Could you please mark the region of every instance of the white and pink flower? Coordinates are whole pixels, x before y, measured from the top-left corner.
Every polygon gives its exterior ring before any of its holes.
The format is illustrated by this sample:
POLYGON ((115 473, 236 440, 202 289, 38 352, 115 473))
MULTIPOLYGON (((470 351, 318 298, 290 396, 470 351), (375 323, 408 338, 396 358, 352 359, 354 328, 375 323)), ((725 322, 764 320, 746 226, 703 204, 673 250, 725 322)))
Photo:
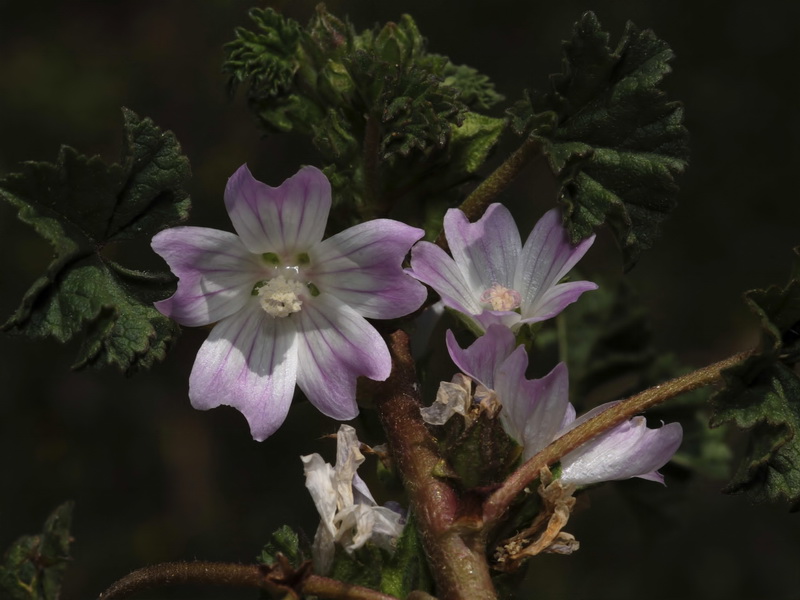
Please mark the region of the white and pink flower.
POLYGON ((440 296, 445 305, 463 314, 472 321, 477 331, 483 331, 494 322, 516 330, 521 324, 541 321, 554 317, 586 291, 597 289, 597 284, 587 281, 559 282, 585 254, 594 241, 594 234, 576 245, 572 245, 560 220, 560 212, 556 209, 548 211, 537 223, 523 246, 518 229, 509 211, 502 204, 491 204, 479 220, 471 224, 461 210, 449 209, 444 218, 444 230, 452 257, 434 244, 427 242, 417 243, 412 251, 410 272, 414 277, 433 288, 440 296))
MULTIPOLYGON (((493 325, 467 349, 461 349, 451 332, 447 331, 447 345, 450 356, 461 371, 495 392, 502 405, 500 418, 506 433, 523 447, 522 459, 527 460, 563 434, 610 407, 613 403, 598 406, 577 419, 574 407, 569 402, 567 365, 560 363, 541 379, 528 380, 525 375, 528 365, 528 356, 523 346, 517 346, 512 331, 501 325, 493 325)), ((637 416, 599 435, 561 458, 561 479, 565 484, 586 485, 607 481, 638 477, 663 483, 663 477, 657 470, 670 460, 682 442, 682 429, 679 423, 671 423, 656 429, 647 428, 645 417, 637 416)))
POLYGON ((245 415, 255 440, 266 439, 284 422, 296 385, 323 414, 338 420, 350 420, 359 413, 354 394, 358 375, 384 381, 391 372, 391 359, 385 342, 367 319, 389 319, 403 316, 417 309, 427 297, 424 287, 405 273, 401 263, 412 245, 423 236, 423 231, 393 220, 379 219, 363 223, 322 240, 331 204, 331 185, 321 170, 306 166, 276 189, 254 179, 245 164, 229 180, 225 190, 225 205, 237 234, 202 227, 178 227, 162 231, 153 238, 152 245, 179 279, 176 294, 155 304, 162 313, 189 327, 216 324, 199 351, 190 377, 189 394, 193 407, 203 410, 230 404, 245 415))

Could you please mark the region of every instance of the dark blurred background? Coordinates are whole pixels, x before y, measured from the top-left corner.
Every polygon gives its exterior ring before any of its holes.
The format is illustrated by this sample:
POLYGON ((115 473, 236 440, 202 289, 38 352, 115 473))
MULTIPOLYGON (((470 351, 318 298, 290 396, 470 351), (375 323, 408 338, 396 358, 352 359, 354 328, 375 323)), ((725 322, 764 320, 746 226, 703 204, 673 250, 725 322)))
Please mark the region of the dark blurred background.
MULTIPOLYGON (((697 366, 746 348, 755 336, 754 324, 740 298, 741 291, 785 280, 798 241, 800 209, 794 188, 800 148, 800 3, 779 0, 710 2, 631 0, 466 3, 455 0, 376 2, 330 1, 329 10, 348 17, 361 29, 412 13, 431 49, 486 72, 510 101, 526 86, 544 87, 547 74, 560 69, 560 44, 584 9, 593 9, 616 42, 627 19, 653 30, 676 50, 675 72, 664 85, 672 97, 684 102, 692 141, 692 164, 683 179, 679 206, 663 228, 662 238, 630 275, 652 313, 656 341, 697 366)), ((304 489, 300 454, 334 449, 318 437, 337 428, 305 404, 294 405, 285 428, 263 444, 250 440, 244 419, 231 408, 202 413, 190 408, 186 392, 191 363, 207 331, 187 329, 166 362, 129 380, 114 372, 73 372, 69 368, 77 347, 0 335, 0 549, 20 534, 37 532, 48 513, 65 499, 75 499, 73 563, 66 577, 63 600, 89 599, 130 570, 155 562, 184 559, 252 561, 270 532, 285 522, 313 535, 318 519, 304 489)), ((221 45, 232 39, 234 26, 250 24, 245 14, 253 0, 129 2, 0 0, 0 172, 14 171, 23 160, 55 160, 60 143, 115 161, 121 148, 121 105, 175 132, 192 164, 193 224, 230 229, 221 200, 226 178, 246 161, 260 179, 275 184, 318 156, 305 139, 261 136, 241 97, 226 98, 221 45)), ((669 481, 666 489, 640 480, 605 486, 586 494, 568 528, 583 544, 572 557, 551 556, 534 560, 522 598, 618 599, 649 598, 787 599, 800 597, 800 522, 782 506, 751 506, 746 499, 719 494, 724 481, 669 481)), ((16 219, 10 207, 0 204, 0 320, 5 320, 51 257, 51 249, 16 219)), ((181 590, 144 594, 140 598, 254 598, 253 591, 181 590)), ((606 239, 601 239, 589 262, 592 272, 620 271, 606 239)), ((304 23, 310 18, 314 1, 267 2, 304 23)), ((525 174, 504 199, 518 204, 525 193, 525 174)), ((158 264, 151 254, 141 251, 142 266, 158 264)))

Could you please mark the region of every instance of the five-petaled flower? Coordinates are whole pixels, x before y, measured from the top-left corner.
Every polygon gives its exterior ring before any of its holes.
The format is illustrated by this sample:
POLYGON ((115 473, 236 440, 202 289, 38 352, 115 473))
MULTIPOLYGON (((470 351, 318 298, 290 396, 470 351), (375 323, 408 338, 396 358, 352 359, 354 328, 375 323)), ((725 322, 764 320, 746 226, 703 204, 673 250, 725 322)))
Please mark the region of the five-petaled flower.
MULTIPOLYGON (((576 419, 575 409, 568 401, 568 378, 566 365, 562 362, 541 379, 527 380, 525 375, 528 365, 528 357, 524 346, 516 346, 513 332, 500 325, 493 325, 467 349, 460 348, 451 331, 447 331, 447 345, 451 357, 461 371, 495 392, 502 405, 500 416, 505 431, 523 447, 522 459, 527 460, 566 432, 610 407, 612 403, 599 406, 576 419)), ((638 477, 663 483, 663 477, 657 470, 669 461, 681 443, 682 429, 679 423, 671 423, 656 429, 648 428, 644 417, 637 416, 599 435, 561 458, 561 479, 565 484, 586 485, 607 481, 638 477)))
POLYGON ((179 279, 176 294, 155 304, 162 313, 187 326, 216 324, 199 351, 190 377, 189 394, 193 407, 206 410, 221 405, 232 405, 245 415, 255 440, 264 440, 284 422, 297 384, 311 402, 326 415, 338 420, 350 420, 359 413, 355 398, 356 378, 362 376, 383 381, 390 375, 391 361, 385 341, 366 319, 389 319, 403 316, 417 309, 427 297, 424 287, 404 272, 402 262, 412 245, 423 236, 423 231, 393 220, 378 219, 362 223, 322 240, 331 204, 331 185, 320 170, 306 166, 276 189, 254 179, 246 166, 241 166, 229 180, 225 190, 225 205, 237 234, 207 228, 178 227, 162 231, 153 238, 152 245, 179 279))
POLYGON ((432 243, 420 242, 413 247, 410 272, 413 276, 432 287, 440 296, 445 305, 461 313, 471 320, 476 330, 483 331, 493 323, 499 323, 516 330, 521 324, 541 321, 554 317, 586 291, 596 289, 597 285, 590 281, 559 282, 587 251, 594 241, 594 234, 576 245, 572 245, 560 221, 560 212, 556 209, 549 210, 537 223, 523 246, 518 229, 509 211, 502 204, 491 204, 479 220, 471 224, 461 210, 449 209, 444 218, 444 230, 452 257, 432 243))

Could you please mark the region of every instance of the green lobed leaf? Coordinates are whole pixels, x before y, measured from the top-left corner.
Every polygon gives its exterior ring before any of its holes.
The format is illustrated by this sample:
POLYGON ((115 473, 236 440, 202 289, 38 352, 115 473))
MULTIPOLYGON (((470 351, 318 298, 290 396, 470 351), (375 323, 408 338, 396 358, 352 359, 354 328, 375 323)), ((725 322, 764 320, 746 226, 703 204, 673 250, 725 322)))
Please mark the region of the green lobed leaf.
POLYGON ((69 532, 73 507, 73 502, 66 502, 57 508, 47 519, 41 534, 22 536, 7 549, 0 565, 0 596, 5 600, 55 600, 59 599, 62 577, 70 561, 69 546, 72 540, 69 532))
POLYGON ((595 228, 604 223, 609 225, 622 249, 626 266, 630 268, 636 261, 641 251, 651 247, 662 221, 675 208, 678 189, 675 179, 685 168, 688 158, 688 134, 682 122, 683 110, 679 103, 667 101, 665 93, 657 87, 670 69, 669 63, 674 55, 668 45, 648 30, 642 31, 629 22, 619 43, 613 50, 609 45, 609 35, 602 30, 596 16, 589 12, 575 25, 572 39, 564 44, 564 71, 551 77, 551 90, 546 94, 529 94, 509 111, 510 126, 520 134, 531 135, 539 140, 552 170, 562 185, 561 198, 570 235, 575 242, 590 235, 595 228))
POLYGON ((167 349, 179 332, 179 326, 153 308, 153 302, 169 295, 174 289, 174 278, 166 273, 151 273, 129 269, 110 260, 106 248, 111 244, 137 239, 150 239, 156 232, 187 219, 190 201, 184 187, 190 175, 189 164, 173 134, 161 131, 148 119, 142 119, 130 110, 123 109, 125 132, 121 163, 108 165, 98 157, 87 157, 68 147, 62 147, 56 163, 36 162, 25 163, 21 172, 0 178, 0 196, 17 209, 20 220, 28 224, 53 247, 55 255, 45 274, 38 278, 24 296, 20 305, 1 329, 38 338, 51 336, 63 343, 81 335, 82 341, 74 367, 115 365, 129 374, 164 358, 167 349))
POLYGON ((796 258, 793 274, 785 287, 773 286, 765 290, 751 290, 745 294, 745 301, 761 321, 762 337, 759 349, 740 364, 723 372, 726 386, 711 399, 714 411, 711 421, 711 427, 724 423, 734 423, 737 427, 749 430, 748 448, 734 477, 724 491, 731 493, 744 492, 757 501, 785 500, 791 502, 794 510, 800 509, 800 377, 794 367, 800 360, 800 335, 797 330, 800 319, 800 259, 796 258))
POLYGON ((246 83, 248 102, 267 132, 291 132, 309 136, 328 164, 325 171, 333 180, 334 202, 330 225, 335 230, 366 218, 392 216, 420 226, 433 202, 453 206, 453 189, 474 177, 500 135, 499 121, 479 114, 502 99, 487 77, 468 67, 455 65, 445 57, 427 52, 425 40, 411 17, 404 14, 399 21, 357 33, 350 23, 339 19, 320 5, 306 28, 270 9, 253 13, 254 30, 237 29, 236 39, 226 46, 228 57, 225 65, 232 87, 246 83), (278 72, 280 84, 265 88, 261 81, 269 81, 278 72))

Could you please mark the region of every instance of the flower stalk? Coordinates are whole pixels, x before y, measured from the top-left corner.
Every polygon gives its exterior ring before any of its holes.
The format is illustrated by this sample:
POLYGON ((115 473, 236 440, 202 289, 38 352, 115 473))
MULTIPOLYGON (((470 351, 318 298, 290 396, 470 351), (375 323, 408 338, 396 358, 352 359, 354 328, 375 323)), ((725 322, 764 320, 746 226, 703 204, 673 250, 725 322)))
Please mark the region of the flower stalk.
MULTIPOLYGON (((473 222, 482 216, 488 207, 496 198, 513 180, 522 170, 528 162, 537 156, 541 156, 542 148, 541 142, 533 136, 528 136, 521 146, 512 154, 475 188, 469 196, 458 207, 467 217, 468 221, 473 222)), ((443 231, 438 237, 435 243, 444 249, 448 246, 443 231)))
POLYGON ((272 590, 294 591, 304 595, 311 595, 330 600, 398 600, 397 598, 371 589, 308 573, 302 569, 296 571, 286 564, 264 565, 253 564, 249 565, 197 561, 164 563, 136 570, 113 584, 98 596, 98 600, 123 600, 148 589, 173 585, 193 584, 216 585, 228 587, 257 588, 272 590))
POLYGON ((561 436, 532 457, 507 478, 501 487, 494 491, 484 504, 483 509, 484 527, 491 528, 498 524, 519 495, 532 482, 539 477, 540 469, 553 465, 564 455, 632 417, 674 397, 704 386, 714 384, 721 380, 722 371, 740 363, 749 356, 751 352, 742 352, 688 374, 655 386, 618 403, 561 436))
POLYGON ((480 540, 471 541, 465 533, 460 499, 456 490, 434 474, 443 462, 434 439, 423 422, 420 412, 421 405, 414 361, 410 352, 408 335, 401 331, 397 331, 389 336, 388 344, 393 364, 392 374, 384 383, 377 386, 374 402, 386 434, 394 463, 404 482, 437 586, 437 596, 442 600, 489 600, 497 597, 490 575, 484 551, 484 545, 480 540))

